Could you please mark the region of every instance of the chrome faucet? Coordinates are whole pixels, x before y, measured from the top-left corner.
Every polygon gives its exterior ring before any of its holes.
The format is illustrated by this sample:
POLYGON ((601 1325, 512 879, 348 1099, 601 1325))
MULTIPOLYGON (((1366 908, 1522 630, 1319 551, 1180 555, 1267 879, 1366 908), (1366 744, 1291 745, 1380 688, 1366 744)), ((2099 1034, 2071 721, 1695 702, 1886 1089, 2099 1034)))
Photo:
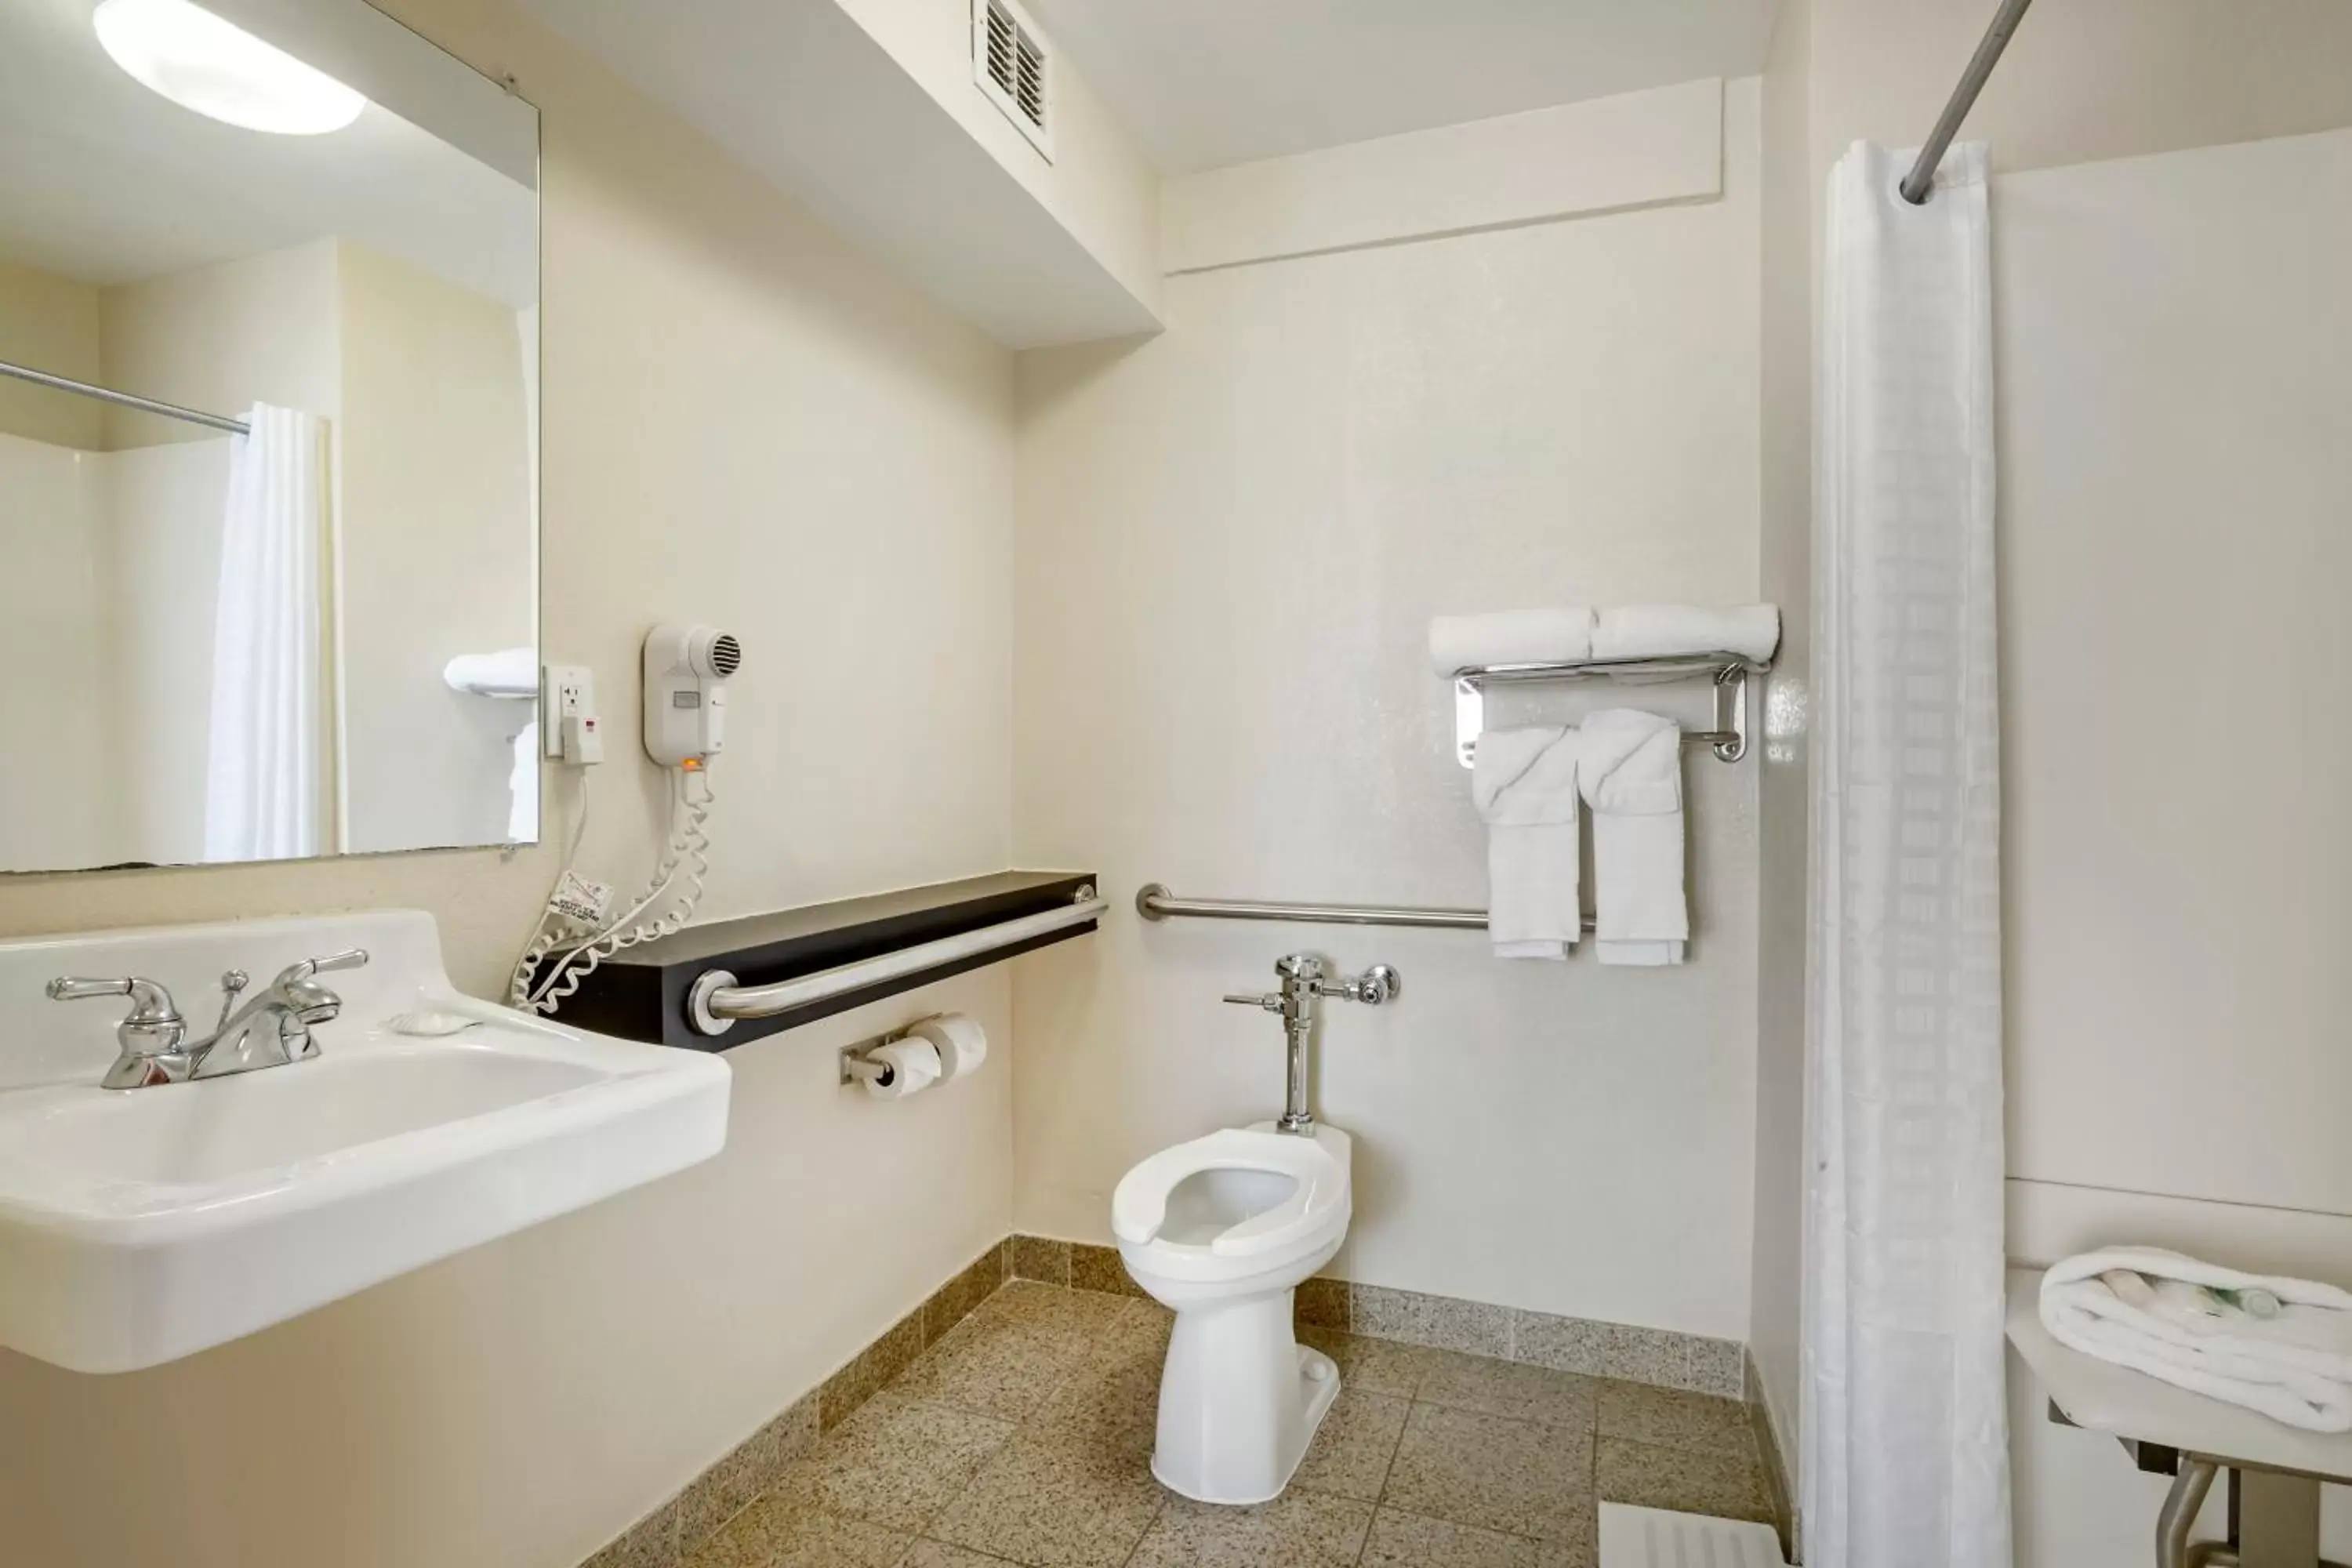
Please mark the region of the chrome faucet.
POLYGON ((1287 1076, 1286 1110, 1275 1123, 1279 1132, 1311 1137, 1316 1123, 1307 1108, 1307 1046, 1315 1023, 1315 1000, 1325 995, 1376 1006, 1393 999, 1400 991, 1401 976, 1392 966, 1376 963, 1358 976, 1330 980, 1323 960, 1304 952, 1286 955, 1276 963, 1279 990, 1263 994, 1237 994, 1223 996, 1225 1003, 1255 1006, 1281 1016, 1286 1041, 1287 1076))
POLYGON ((341 997, 314 978, 320 973, 358 968, 369 962, 366 951, 354 949, 298 963, 281 971, 263 990, 239 1006, 236 1000, 250 982, 245 971, 232 969, 222 976, 223 1005, 214 1031, 200 1042, 185 1043, 186 1026, 165 986, 139 976, 105 979, 58 977, 47 984, 47 995, 60 1001, 114 995, 131 997, 132 1009, 116 1026, 120 1055, 100 1081, 105 1089, 133 1089, 225 1076, 315 1058, 320 1048, 310 1030, 340 1015, 341 997))

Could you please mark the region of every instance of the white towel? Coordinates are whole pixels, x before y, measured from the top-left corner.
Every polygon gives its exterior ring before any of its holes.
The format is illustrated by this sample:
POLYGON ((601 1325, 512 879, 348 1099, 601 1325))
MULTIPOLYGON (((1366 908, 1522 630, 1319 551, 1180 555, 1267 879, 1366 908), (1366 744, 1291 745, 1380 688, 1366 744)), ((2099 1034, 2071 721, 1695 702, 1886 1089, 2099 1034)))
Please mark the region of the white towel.
POLYGON ((536 698, 540 693, 540 668, 535 647, 521 647, 484 654, 460 655, 447 660, 443 672, 445 683, 454 689, 488 698, 512 700, 536 698))
POLYGON ((2046 1330, 2063 1345, 2210 1397, 2259 1411, 2290 1426, 2326 1434, 2352 1430, 2352 1294, 2322 1283, 2241 1273, 2159 1248, 2126 1247, 2097 1250, 2063 1260, 2046 1272, 2040 1289, 2038 1312, 2046 1330), (2278 1316, 2266 1320, 2215 1307, 2198 1287, 2267 1289, 2284 1304, 2278 1316), (2116 1268, 2147 1276, 2156 1286, 2154 1305, 2145 1308, 2123 1300, 2097 1276, 2116 1268))
POLYGON ((1476 742, 1472 783, 1475 804, 1488 828, 1489 934, 1496 957, 1564 960, 1581 933, 1578 771, 1579 740, 1576 731, 1554 727, 1484 731, 1476 742))
POLYGON ((539 833, 540 729, 535 717, 526 722, 511 741, 512 758, 509 784, 510 800, 506 840, 512 845, 535 842, 539 833))
POLYGON ((1481 666, 1581 661, 1591 657, 1595 612, 1584 607, 1556 607, 1436 617, 1430 623, 1428 642, 1432 666, 1437 674, 1449 677, 1461 668, 1481 666))
POLYGON ((1584 720, 1579 775, 1582 796, 1593 810, 1597 952, 1603 963, 1657 966, 1683 963, 1689 925, 1684 887, 1685 851, 1679 727, 1670 719, 1635 710, 1619 709, 1594 712, 1584 720))
POLYGON ((1632 658, 1720 652, 1736 653, 1759 664, 1769 660, 1778 649, 1780 635, 1780 614, 1776 605, 1761 605, 1720 608, 1650 604, 1601 609, 1591 640, 1593 658, 1632 658))

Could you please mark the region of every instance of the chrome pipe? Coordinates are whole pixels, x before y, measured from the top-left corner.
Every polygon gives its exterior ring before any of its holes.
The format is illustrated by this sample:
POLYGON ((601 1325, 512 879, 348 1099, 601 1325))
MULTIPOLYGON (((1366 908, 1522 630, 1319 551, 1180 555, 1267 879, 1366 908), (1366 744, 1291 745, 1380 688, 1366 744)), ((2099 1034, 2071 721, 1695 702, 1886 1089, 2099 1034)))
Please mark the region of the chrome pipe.
POLYGON ((2189 1538, 2215 1478, 2217 1468, 2212 1462, 2183 1455, 2159 1513, 2156 1535, 2156 1556, 2158 1568, 2189 1568, 2190 1547, 2189 1538))
POLYGON ((0 360, 0 374, 56 390, 91 398, 134 410, 188 422, 243 436, 250 436, 250 426, 245 422, 102 387, 0 360))
POLYGON ((1934 178, 1942 159, 2009 43, 2032 0, 2004 0, 1910 171, 1899 186, 1900 195, 1913 205, 1924 205, 1932 191, 1934 178))
MULTIPOLYGON (((1154 883, 1139 888, 1135 902, 1139 916, 1153 922, 1180 918, 1444 929, 1484 930, 1487 925, 1486 910, 1465 908, 1322 904, 1186 899, 1176 898, 1165 885, 1154 883)), ((1595 931, 1594 918, 1587 914, 1580 922, 1585 932, 1595 931)))
POLYGON ((1071 904, 781 982, 761 986, 742 986, 731 973, 714 969, 700 975, 689 989, 688 1014, 696 1032, 708 1037, 722 1034, 737 1021, 770 1017, 824 1000, 1023 942, 1100 918, 1109 906, 1087 886, 1071 904))

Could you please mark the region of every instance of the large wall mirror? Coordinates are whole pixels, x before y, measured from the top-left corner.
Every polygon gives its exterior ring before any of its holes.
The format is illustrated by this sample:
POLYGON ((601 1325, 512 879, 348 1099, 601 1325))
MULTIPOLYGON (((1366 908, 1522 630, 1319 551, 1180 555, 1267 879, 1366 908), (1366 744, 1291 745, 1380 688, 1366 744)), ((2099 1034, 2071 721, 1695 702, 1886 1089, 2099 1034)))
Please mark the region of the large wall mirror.
POLYGON ((0 871, 221 862, 530 841, 537 837, 537 114, 523 100, 354 0, 9 0, 0 7, 0 871))

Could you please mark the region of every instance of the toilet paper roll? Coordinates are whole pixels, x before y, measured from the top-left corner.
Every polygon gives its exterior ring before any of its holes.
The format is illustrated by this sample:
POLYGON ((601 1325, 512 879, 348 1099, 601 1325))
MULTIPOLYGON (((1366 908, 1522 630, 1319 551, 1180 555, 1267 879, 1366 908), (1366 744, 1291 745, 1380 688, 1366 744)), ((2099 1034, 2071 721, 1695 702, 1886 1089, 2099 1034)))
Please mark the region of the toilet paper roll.
POLYGON ((936 1050, 940 1065, 940 1080, 946 1083, 976 1070, 985 1059, 989 1045, 983 1026, 975 1019, 964 1014, 951 1013, 923 1020, 911 1027, 909 1036, 928 1041, 936 1050))
POLYGON ((928 1040, 911 1037, 887 1043, 866 1053, 867 1060, 891 1068, 887 1083, 870 1078, 864 1081, 865 1091, 873 1098, 887 1100, 901 1099, 929 1088, 941 1078, 940 1053, 928 1040))

